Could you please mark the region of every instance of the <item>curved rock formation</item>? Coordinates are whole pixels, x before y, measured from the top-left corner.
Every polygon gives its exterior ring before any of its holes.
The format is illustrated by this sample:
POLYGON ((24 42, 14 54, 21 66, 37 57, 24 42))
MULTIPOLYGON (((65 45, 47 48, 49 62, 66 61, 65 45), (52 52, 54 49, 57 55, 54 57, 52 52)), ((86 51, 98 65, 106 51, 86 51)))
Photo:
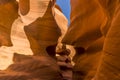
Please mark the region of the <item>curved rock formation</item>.
POLYGON ((116 9, 116 11, 113 18, 112 22, 110 26, 110 28, 107 33, 103 48, 101 61, 96 74, 94 79, 92 80, 119 80, 120 78, 119 74, 120 72, 120 64, 119 60, 120 54, 119 55, 120 51, 120 48, 119 50, 120 46, 120 38, 119 40, 120 34, 120 28, 119 30, 120 26, 120 22, 119 24, 120 18, 120 2, 118 6, 116 9))
MULTIPOLYGON (((37 55, 45 55, 47 54, 46 49, 48 46, 56 46, 58 39, 61 34, 60 29, 59 29, 57 24, 54 18, 54 12, 52 15, 52 6, 53 6, 51 2, 49 2, 49 5, 46 12, 42 18, 41 17, 36 20, 36 21, 32 23, 27 26, 25 26, 25 31, 27 36, 29 40, 31 45, 31 49, 32 49, 34 54, 37 55)), ((56 50, 53 51, 54 53, 55 56, 55 52, 54 51, 56 50)))
MULTIPOLYGON (((19 16, 18 18, 17 9, 17 3, 14 7, 15 7, 15 11, 14 10, 13 8, 13 4, 10 4, 14 2, 11 1, 9 4, 9 2, 4 4, 3 7, 4 6, 12 11, 12 10, 15 12, 11 12, 10 14, 6 14, 10 16, 10 19, 10 23, 7 23, 5 24, 10 26, 5 26, 6 28, 10 27, 9 29, 9 34, 8 32, 7 36, 4 34, 0 34, 2 35, 0 38, 2 38, 1 41, 3 40, 2 45, 1 43, 0 51, 2 55, 0 59, 0 62, 5 70, 0 71, 0 79, 3 80, 19 80, 17 79, 26 80, 62 80, 63 76, 62 76, 58 65, 56 61, 56 60, 53 59, 54 56, 55 58, 55 51, 57 43, 59 42, 58 39, 61 35, 61 33, 65 34, 65 32, 67 29, 67 20, 63 14, 58 10, 57 9, 52 2, 49 2, 48 8, 43 16, 36 19, 36 21, 35 21, 30 24, 25 26, 21 18, 19 16), (9 37, 9 40, 11 40, 13 45, 9 47, 7 46, 7 42, 4 46, 3 43, 5 44, 5 40, 9 37), (29 48, 29 40, 30 42, 30 46, 34 54, 35 55, 30 54, 32 53, 29 48), (61 21, 63 20, 65 24, 55 23, 61 21), (19 54, 15 54, 13 61, 12 62, 13 54, 15 52, 19 54), (13 14, 17 14, 15 16, 15 19, 13 16, 13 14), (55 19, 60 19, 57 21, 55 21, 55 19), (1 37, 5 36, 5 39, 1 37), (12 63, 12 65, 8 66, 8 65, 12 63), (26 41, 27 37, 29 39, 26 41), (30 56, 25 56, 27 55, 32 55, 30 56), (25 55, 20 55, 20 54, 24 54, 25 55), (4 68, 8 67, 7 69, 4 68), (12 18, 15 20, 13 20, 11 18, 12 18), (50 56, 52 56, 52 58, 51 58, 50 56), (60 27, 57 26, 59 25, 60 27), (11 38, 10 36, 11 33, 11 38), (11 7, 12 5, 12 9, 11 7), (26 36, 25 34, 26 32, 26 36), (47 55, 51 55, 49 56, 47 55), (10 5, 7 5, 8 4, 10 5), (5 6, 6 5, 8 6, 5 6), (13 22, 14 21, 14 24, 13 22), (12 29, 11 27, 12 26, 12 29), (5 59, 2 59, 3 58, 5 59)), ((9 17, 5 17, 6 23, 8 19, 9 21, 9 17)), ((3 26, 3 29, 7 32, 5 28, 3 26)), ((5 9, 2 7, 1 7, 1 9, 5 9)), ((71 74, 71 70, 70 73, 71 74)), ((67 76, 69 76, 68 74, 67 76)), ((70 76, 71 79, 71 75, 70 76)))
POLYGON ((11 27, 14 20, 18 17, 18 13, 16 12, 18 12, 18 8, 17 4, 15 0, 10 0, 9 3, 3 3, 6 1, 4 0, 4 2, 0 2, 1 3, 0 6, 0 46, 11 46, 12 44, 10 38, 11 27))
MULTIPOLYGON (((96 73, 99 64, 99 60, 101 60, 101 52, 103 47, 104 39, 108 38, 109 37, 105 37, 110 28, 111 22, 113 18, 115 10, 118 5, 119 0, 113 0, 115 1, 109 0, 103 0, 105 1, 99 0, 83 0, 85 1, 77 0, 71 0, 71 23, 69 28, 65 36, 62 41, 64 44, 68 44, 72 45, 76 47, 76 54, 73 59, 75 62, 76 63, 73 70, 73 80, 89 80, 93 78, 96 73), (101 37, 104 36, 104 38, 101 37)), ((98 73, 98 77, 102 74, 99 73, 103 73, 105 76, 104 71, 102 69, 102 72, 99 72, 98 73)), ((104 79, 103 76, 100 78, 95 79, 104 79)), ((101 66, 100 68, 101 70, 103 66, 101 66)), ((106 43, 110 44, 107 42, 105 42, 106 45, 106 43)), ((115 62, 114 60, 113 64, 115 62)), ((110 77, 108 76, 106 76, 106 77, 110 77)), ((112 42, 111 45, 112 47, 112 42)), ((105 70, 105 65, 104 68, 105 70)), ((109 47, 108 45, 107 47, 109 47)), ((117 77, 116 79, 118 79, 117 77)), ((106 80, 108 80, 107 78, 106 80)), ((107 59, 107 56, 106 57, 107 59)), ((112 61, 112 58, 111 59, 112 61)), ((107 71, 106 72, 107 74, 107 71)))
POLYGON ((83 0, 85 1, 77 0, 71 0, 71 23, 69 28, 62 41, 64 43, 62 44, 67 44, 75 46, 76 49, 78 49, 73 59, 73 60, 75 63, 75 65, 73 69, 73 80, 88 80, 93 78, 96 72, 96 71, 98 64, 100 56, 101 56, 100 51, 102 50, 104 38, 102 38, 102 33, 100 29, 100 28, 104 23, 104 18, 106 21, 106 16, 101 8, 101 7, 98 2, 99 1, 94 0, 88 1, 90 0, 83 0))
POLYGON ((88 0, 83 1, 71 0, 71 23, 69 28, 65 36, 62 41, 63 43, 68 44, 74 45, 76 47, 82 47, 86 48, 93 42, 102 36, 100 29, 100 28, 103 23, 103 22, 106 17, 104 13, 100 7, 98 2, 95 0, 90 1, 88 0))

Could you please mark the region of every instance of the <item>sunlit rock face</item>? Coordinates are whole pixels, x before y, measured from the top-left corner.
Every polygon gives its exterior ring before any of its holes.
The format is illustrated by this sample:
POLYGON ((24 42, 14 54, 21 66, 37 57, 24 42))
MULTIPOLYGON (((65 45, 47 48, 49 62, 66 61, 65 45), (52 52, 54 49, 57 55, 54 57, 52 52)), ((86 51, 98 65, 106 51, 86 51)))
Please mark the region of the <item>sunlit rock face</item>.
POLYGON ((31 55, 33 54, 30 48, 30 46, 29 41, 28 41, 24 31, 24 25, 21 20, 22 19, 18 18, 18 8, 17 8, 18 6, 16 2, 15 1, 11 1, 5 4, 0 5, 0 11, 1 9, 0 18, 0 34, 1 32, 0 37, 0 44, 1 42, 0 46, 1 44, 0 51, 0 60, 1 66, 0 64, 0 69, 5 69, 12 63, 14 62, 12 60, 13 54, 14 53, 16 52, 20 54, 31 55))
POLYGON ((62 10, 63 14, 67 17, 69 25, 70 23, 70 11, 71 9, 70 4, 70 0, 56 0, 56 2, 60 7, 62 10))
POLYGON ((45 55, 47 54, 46 49, 47 47, 53 45, 55 46, 57 43, 58 39, 61 34, 61 33, 60 29, 59 29, 57 24, 54 18, 54 12, 52 12, 52 6, 53 6, 51 2, 48 4, 48 7, 45 13, 42 17, 37 18, 35 21, 28 25, 24 27, 24 29, 29 41, 30 41, 30 46, 35 56, 36 55, 45 55))
MULTIPOLYGON (((52 13, 50 3, 47 10, 45 14, 42 18, 37 19, 36 21, 29 25, 29 27, 25 28, 25 32, 24 29, 24 24, 21 19, 22 18, 18 17, 17 5, 16 2, 12 2, 2 5, 0 5, 1 15, 0 14, 1 18, 3 14, 5 21, 0 18, 0 24, 4 26, 0 26, 1 30, 0 39, 1 43, 0 52, 0 61, 1 65, 0 66, 0 70, 6 69, 10 64, 14 63, 12 57, 13 59, 13 53, 15 53, 27 55, 33 55, 33 53, 40 54, 46 54, 46 48, 47 46, 56 44, 57 42, 61 43, 61 39, 64 35, 67 30, 68 21, 64 15, 63 15, 61 11, 55 7, 54 6, 53 13, 54 11, 56 15, 54 17, 52 13), (4 12, 7 15, 6 17, 4 14, 4 12), (58 39, 60 36, 60 40, 58 40, 58 39), (9 11, 9 14, 6 12, 9 11), (61 38, 60 35, 60 34, 62 34, 61 38), (38 22, 41 21, 41 23, 38 22), (45 35, 48 34, 50 35, 45 35), (35 23, 35 25, 33 24, 35 23), (8 28, 10 29, 7 29, 8 28)), ((73 48, 68 46, 68 48, 73 48)))
POLYGON ((1 45, 0 50, 0 69, 5 69, 6 68, 6 64, 8 64, 12 63, 11 60, 11 55, 12 57, 11 50, 5 48, 5 46, 12 46, 11 40, 10 37, 11 28, 12 24, 14 21, 18 16, 17 11, 18 13, 18 9, 16 1, 13 0, 13 1, 8 2, 10 3, 0 4, 0 47, 1 45))
MULTIPOLYGON (((59 49, 62 49, 63 44, 61 43, 63 42, 61 42, 65 35, 68 29, 68 22, 69 22, 65 15, 63 13, 60 7, 58 7, 60 6, 56 4, 54 8, 55 16, 54 17, 57 23, 57 24, 61 31, 61 35, 58 40, 58 45, 57 43, 56 51, 59 51, 59 49)), ((66 48, 69 49, 71 54, 70 55, 71 59, 74 55, 75 53, 75 51, 72 45, 66 45, 66 48)))

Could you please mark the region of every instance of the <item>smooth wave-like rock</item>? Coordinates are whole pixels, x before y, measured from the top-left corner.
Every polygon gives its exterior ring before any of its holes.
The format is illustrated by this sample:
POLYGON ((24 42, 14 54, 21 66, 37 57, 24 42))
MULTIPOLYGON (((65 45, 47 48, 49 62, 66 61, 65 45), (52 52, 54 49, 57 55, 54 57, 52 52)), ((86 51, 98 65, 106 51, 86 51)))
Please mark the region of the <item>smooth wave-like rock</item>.
POLYGON ((2 71, 0 71, 0 80, 42 80, 40 79, 45 80, 62 80, 62 76, 61 78, 59 67, 54 59, 48 56, 29 56, 17 54, 15 52, 14 59, 14 63, 9 66, 6 70, 2 71))
POLYGON ((2 4, 1 2, 0 7, 0 46, 11 46, 12 45, 10 37, 11 28, 12 24, 17 17, 18 17, 18 12, 17 14, 18 10, 18 6, 15 0, 11 0, 13 1, 9 1, 8 3, 2 4))
POLYGON ((120 79, 118 75, 119 75, 119 64, 120 66, 118 59, 119 54, 118 53, 120 52, 119 49, 119 40, 119 7, 118 9, 120 1, 118 0, 94 0, 71 0, 71 23, 69 28, 62 41, 62 42, 66 44, 70 44, 76 47, 75 49, 79 49, 80 50, 76 50, 76 53, 73 59, 75 62, 76 63, 73 70, 74 70, 73 75, 73 80, 91 80, 95 75, 95 80, 118 80, 120 79), (104 37, 103 39, 101 38, 104 37), (102 53, 102 57, 101 55, 102 53))

